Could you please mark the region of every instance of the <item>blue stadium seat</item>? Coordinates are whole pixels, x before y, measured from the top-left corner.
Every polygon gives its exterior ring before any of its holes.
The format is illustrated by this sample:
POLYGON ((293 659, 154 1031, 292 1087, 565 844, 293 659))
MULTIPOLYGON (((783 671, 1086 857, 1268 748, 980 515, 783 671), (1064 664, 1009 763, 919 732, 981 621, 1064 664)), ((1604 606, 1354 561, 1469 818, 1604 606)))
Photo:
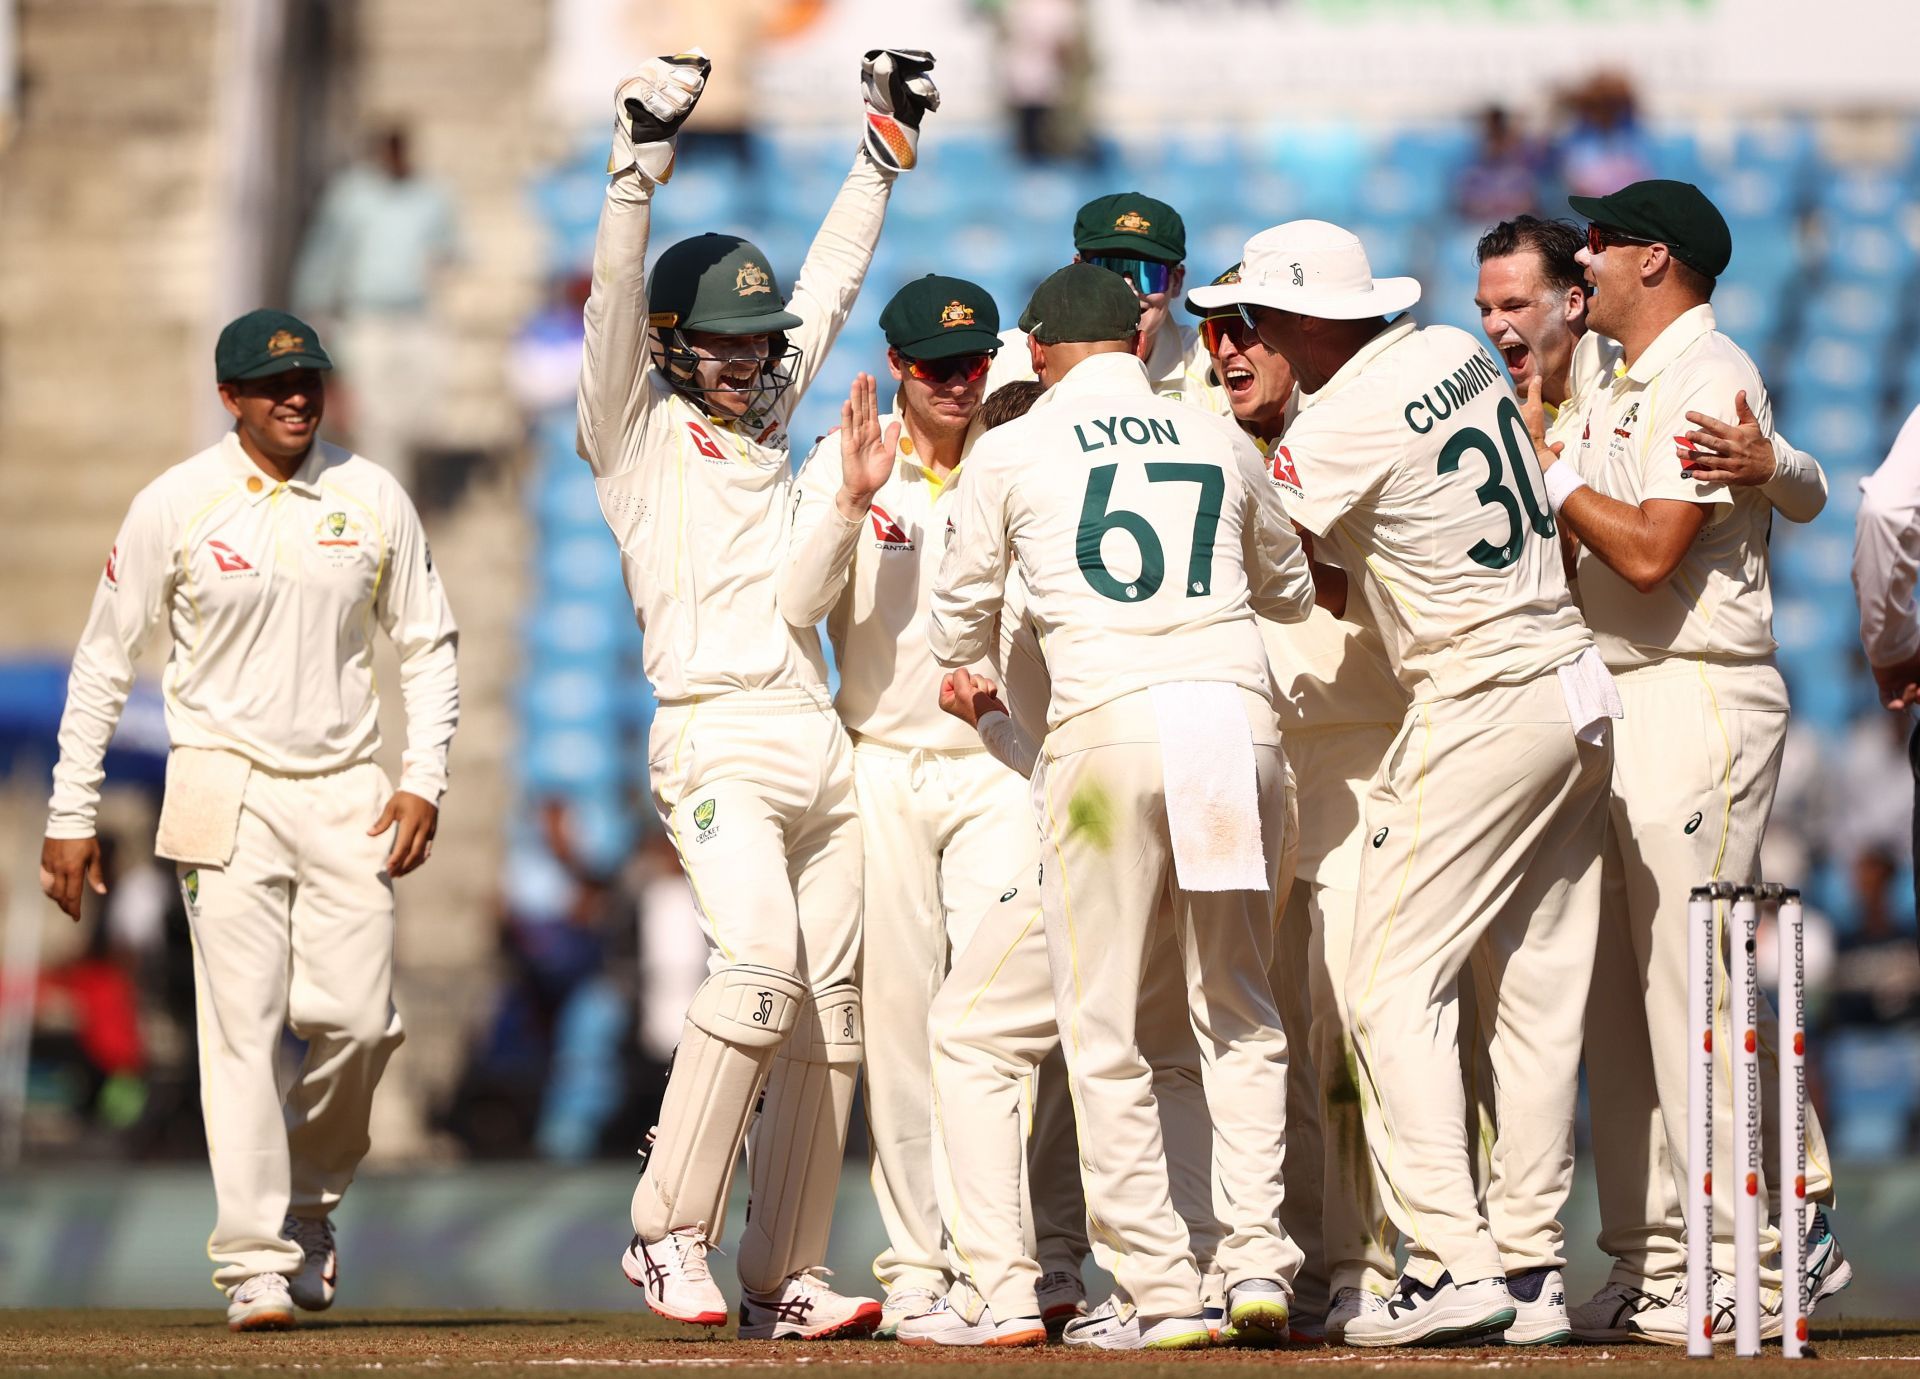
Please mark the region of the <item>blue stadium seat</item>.
POLYGON ((1709 176, 1703 188, 1729 222, 1766 223, 1789 226, 1797 207, 1797 186, 1771 168, 1740 165, 1709 176))
POLYGON ((586 598, 547 596, 538 598, 529 606, 522 623, 523 642, 533 654, 565 658, 572 657, 610 660, 624 646, 637 643, 639 634, 629 607, 624 618, 607 603, 586 598))
POLYGON ((1897 326, 1905 304, 1891 283, 1848 280, 1828 283, 1813 293, 1806 304, 1806 320, 1811 328, 1820 332, 1850 336, 1882 353, 1897 326))
POLYGON ((570 728, 545 731, 526 731, 517 758, 517 775, 530 793, 579 790, 613 791, 622 784, 624 776, 621 753, 613 751, 605 733, 584 729, 570 728))
POLYGON ((1825 218, 1826 251, 1823 263, 1826 274, 1836 281, 1860 282, 1878 290, 1898 290, 1915 269, 1916 249, 1905 227, 1896 221, 1855 221, 1832 213, 1825 218))
POLYGON ((618 551, 612 541, 596 534, 582 533, 561 541, 544 544, 539 553, 539 576, 542 588, 551 594, 575 594, 591 596, 605 592, 619 591, 624 596, 618 551))
POLYGON ((540 664, 538 674, 529 673, 520 685, 518 701, 526 721, 547 729, 615 724, 618 717, 618 702, 613 681, 596 663, 578 661, 540 664))
POLYGON ((1856 222, 1867 221, 1892 222, 1901 215, 1909 199, 1905 180, 1897 168, 1882 166, 1852 166, 1829 169, 1817 184, 1819 202, 1836 220, 1856 222))
POLYGON ((1646 139, 1655 175, 1663 178, 1700 183, 1707 175, 1694 130, 1689 126, 1654 125, 1646 129, 1646 139))
POLYGON ((1763 366, 1785 322, 1781 294, 1747 282, 1722 280, 1717 287, 1712 302, 1718 328, 1747 350, 1763 366))
POLYGON ((1859 409, 1871 415, 1876 415, 1891 372, 1887 351, 1877 342, 1824 329, 1824 321, 1819 329, 1803 338, 1790 357, 1789 372, 1795 387, 1817 386, 1828 403, 1859 409))

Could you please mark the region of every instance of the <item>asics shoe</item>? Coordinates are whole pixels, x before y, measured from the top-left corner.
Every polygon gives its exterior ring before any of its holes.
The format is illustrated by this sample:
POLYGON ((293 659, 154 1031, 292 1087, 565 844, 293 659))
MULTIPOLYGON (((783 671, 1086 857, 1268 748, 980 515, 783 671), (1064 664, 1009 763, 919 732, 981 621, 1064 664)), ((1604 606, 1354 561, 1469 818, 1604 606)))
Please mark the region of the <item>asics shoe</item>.
POLYGON ((621 1260, 623 1271, 631 1283, 641 1288, 648 1307, 662 1317, 692 1325, 715 1326, 726 1323, 728 1305, 710 1274, 706 1259, 710 1243, 701 1229, 688 1229, 670 1233, 659 1241, 645 1242, 636 1234, 621 1260))
MULTIPOLYGON (((1637 1338, 1671 1346, 1685 1346, 1689 1340, 1688 1293, 1684 1285, 1676 1290, 1665 1305, 1643 1311, 1634 1318, 1637 1338)), ((1731 1343, 1736 1334, 1734 1279, 1716 1271, 1710 1274, 1710 1306, 1707 1311, 1707 1326, 1714 1344, 1731 1343)), ((1760 1296, 1760 1336, 1762 1340, 1779 1338, 1783 1329, 1782 1296, 1779 1290, 1762 1288, 1760 1296)))
POLYGON ((788 1276, 775 1291, 762 1294, 744 1293, 740 1306, 739 1337, 744 1340, 757 1339, 786 1340, 857 1339, 872 1336, 881 1323, 882 1303, 870 1298, 837 1294, 826 1281, 827 1270, 813 1267, 788 1276))
POLYGON ((1671 1301, 1670 1295, 1648 1290, 1625 1282, 1611 1281, 1585 1302, 1569 1309, 1570 1330, 1577 1339, 1592 1342, 1611 1342, 1644 1340, 1639 1323, 1640 1315, 1668 1306, 1671 1301))

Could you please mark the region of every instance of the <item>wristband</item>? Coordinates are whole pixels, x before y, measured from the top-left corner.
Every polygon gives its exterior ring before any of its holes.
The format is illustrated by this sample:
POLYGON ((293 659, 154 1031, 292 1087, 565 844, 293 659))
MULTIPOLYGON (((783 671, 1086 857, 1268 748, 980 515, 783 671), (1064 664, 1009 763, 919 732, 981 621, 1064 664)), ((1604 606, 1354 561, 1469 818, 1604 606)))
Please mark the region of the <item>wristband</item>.
POLYGON ((1544 482, 1551 511, 1557 516, 1570 496, 1575 492, 1588 487, 1587 483, 1570 464, 1563 462, 1549 466, 1544 472, 1544 482))

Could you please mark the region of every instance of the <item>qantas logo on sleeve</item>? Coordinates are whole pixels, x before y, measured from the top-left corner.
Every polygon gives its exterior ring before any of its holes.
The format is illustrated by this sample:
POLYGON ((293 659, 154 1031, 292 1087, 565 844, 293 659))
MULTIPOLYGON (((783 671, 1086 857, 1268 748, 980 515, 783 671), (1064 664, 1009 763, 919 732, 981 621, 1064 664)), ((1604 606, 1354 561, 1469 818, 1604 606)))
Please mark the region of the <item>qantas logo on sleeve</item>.
POLYGON ((216 561, 219 571, 224 574, 249 573, 257 573, 248 561, 224 542, 217 540, 210 540, 207 544, 216 561))
POLYGON ((888 551, 911 551, 915 549, 914 542, 895 519, 876 504, 871 507, 869 515, 876 535, 876 549, 888 551))
POLYGON ((105 564, 105 578, 108 586, 117 589, 117 544, 111 548, 105 564))
POLYGON ((1302 494, 1303 490, 1295 464, 1288 448, 1284 446, 1276 446, 1272 453, 1270 470, 1272 479, 1277 483, 1297 494, 1302 494))

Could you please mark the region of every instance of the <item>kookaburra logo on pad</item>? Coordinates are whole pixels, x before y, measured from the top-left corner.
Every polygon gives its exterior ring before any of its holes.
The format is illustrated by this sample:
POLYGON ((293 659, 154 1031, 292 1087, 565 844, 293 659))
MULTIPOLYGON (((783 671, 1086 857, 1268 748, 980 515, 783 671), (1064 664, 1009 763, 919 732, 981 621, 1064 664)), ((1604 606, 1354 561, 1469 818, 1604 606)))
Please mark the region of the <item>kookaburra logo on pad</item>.
POLYGON ((736 288, 738 295, 743 296, 771 292, 770 276, 767 270, 758 263, 750 261, 741 266, 736 275, 736 288))

